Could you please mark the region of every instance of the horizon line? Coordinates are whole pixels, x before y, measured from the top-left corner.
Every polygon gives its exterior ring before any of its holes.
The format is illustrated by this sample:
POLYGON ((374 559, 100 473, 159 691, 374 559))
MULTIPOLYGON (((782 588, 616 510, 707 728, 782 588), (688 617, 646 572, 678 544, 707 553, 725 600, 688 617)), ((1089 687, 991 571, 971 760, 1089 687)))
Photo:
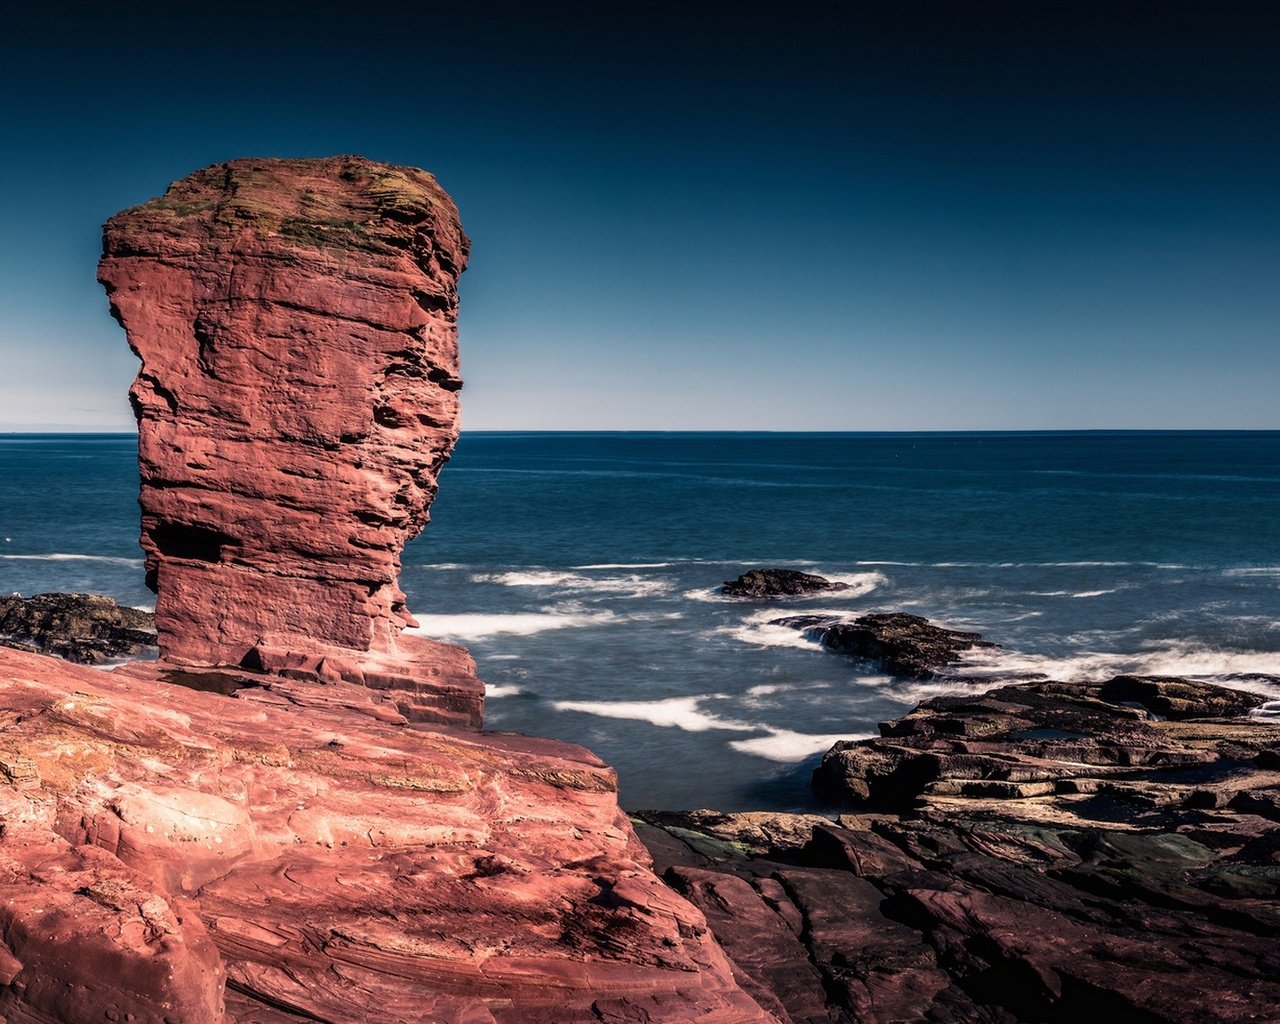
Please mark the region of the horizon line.
MULTIPOLYGON (((783 429, 741 428, 506 428, 461 429, 460 435, 546 434, 567 435, 596 434, 705 435, 784 435, 967 434, 1253 434, 1280 433, 1280 427, 1100 427, 1086 428, 1064 427, 975 427, 915 428, 809 428, 783 429)), ((34 428, 0 429, 0 437, 137 437, 137 429, 42 429, 34 428)))

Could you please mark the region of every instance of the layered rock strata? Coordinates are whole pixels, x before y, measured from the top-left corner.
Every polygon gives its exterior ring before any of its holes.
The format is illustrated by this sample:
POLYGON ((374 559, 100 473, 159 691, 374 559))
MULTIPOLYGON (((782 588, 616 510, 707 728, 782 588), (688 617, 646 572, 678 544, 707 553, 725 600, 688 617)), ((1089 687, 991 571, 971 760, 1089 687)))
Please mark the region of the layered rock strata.
POLYGON ((470 250, 452 201, 427 172, 347 157, 317 160, 239 160, 206 168, 171 186, 164 196, 119 214, 106 224, 99 278, 141 364, 130 394, 139 427, 142 527, 148 584, 156 591, 156 622, 162 655, 169 661, 200 665, 301 661, 318 641, 329 648, 319 675, 352 680, 371 675, 406 693, 405 708, 430 719, 478 724, 481 697, 468 666, 449 675, 450 706, 433 708, 422 667, 459 661, 401 631, 414 624, 397 583, 402 545, 421 531, 458 431, 457 283, 470 250), (464 714, 455 710, 464 689, 471 695, 464 714))
POLYGON ((164 683, 165 666, 145 662, 104 673, 41 656, 0 648, 0 1017, 12 1021, 161 1024, 577 1024, 632 1021, 773 1024, 739 987, 702 914, 661 884, 617 805, 613 771, 580 747, 522 737, 416 730, 367 687, 228 672, 241 683, 232 696, 164 683))
POLYGON ((1121 677, 1106 684, 1036 684, 1003 688, 987 695, 933 700, 884 729, 885 740, 839 748, 831 759, 865 806, 833 823, 793 814, 648 813, 637 827, 669 884, 699 907, 759 1003, 792 1024, 887 1024, 911 1020, 941 1024, 1018 1024, 1121 1019, 1160 1024, 1231 1024, 1276 1019, 1280 993, 1280 723, 1248 715, 1261 697, 1176 679, 1121 677), (850 750, 878 751, 902 767, 882 773, 888 763, 848 760, 850 750))
POLYGON ((625 1024, 776 1024, 740 986, 701 914, 652 875, 649 858, 618 808, 614 772, 580 747, 451 727, 479 725, 483 689, 467 651, 403 633, 413 623, 396 583, 402 544, 420 530, 457 432, 456 284, 468 251, 452 204, 427 173, 351 159, 235 162, 201 171, 108 223, 100 275, 142 365, 131 395, 139 418, 144 546, 162 657, 103 673, 0 648, 0 1019, 30 1022, 172 1024, 625 1024))

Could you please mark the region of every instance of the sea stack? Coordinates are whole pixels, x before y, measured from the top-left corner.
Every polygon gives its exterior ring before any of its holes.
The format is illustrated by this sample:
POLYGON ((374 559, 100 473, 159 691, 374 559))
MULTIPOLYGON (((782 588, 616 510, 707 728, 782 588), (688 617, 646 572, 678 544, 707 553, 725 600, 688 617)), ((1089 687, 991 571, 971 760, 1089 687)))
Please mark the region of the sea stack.
POLYGON ((458 436, 457 283, 470 249, 452 201, 429 173, 348 156, 313 160, 249 159, 214 165, 173 184, 164 196, 118 214, 106 224, 99 278, 141 364, 130 395, 139 426, 142 526, 148 584, 156 593, 156 624, 161 655, 167 662, 195 666, 248 666, 363 682, 396 692, 401 711, 417 720, 479 725, 482 695, 466 653, 401 634, 413 621, 397 583, 402 547, 426 525, 438 478, 458 436))

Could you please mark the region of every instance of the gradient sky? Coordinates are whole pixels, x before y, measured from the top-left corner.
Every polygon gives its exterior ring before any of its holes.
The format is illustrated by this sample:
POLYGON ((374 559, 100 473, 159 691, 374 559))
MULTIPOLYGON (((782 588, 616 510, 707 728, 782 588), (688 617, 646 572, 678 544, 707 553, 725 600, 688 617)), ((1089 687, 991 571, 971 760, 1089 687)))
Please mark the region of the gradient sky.
POLYGON ((94 279, 102 221, 201 166, 242 155, 317 156, 349 152, 430 169, 457 200, 474 249, 461 289, 465 428, 847 429, 1280 427, 1280 4, 1230 2, 798 3, 378 3, 21 3, 5 0, 0 30, 0 429, 132 427, 125 394, 136 365, 94 279))

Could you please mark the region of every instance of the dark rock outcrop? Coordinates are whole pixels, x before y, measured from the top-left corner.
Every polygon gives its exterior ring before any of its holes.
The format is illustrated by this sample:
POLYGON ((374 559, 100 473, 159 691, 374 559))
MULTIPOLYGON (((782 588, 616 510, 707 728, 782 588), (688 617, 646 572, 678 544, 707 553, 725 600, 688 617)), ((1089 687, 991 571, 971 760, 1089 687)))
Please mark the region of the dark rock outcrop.
POLYGON ((957 631, 938 626, 920 616, 904 613, 873 613, 860 616, 848 623, 828 616, 803 615, 790 616, 772 620, 771 624, 797 628, 833 651, 875 661, 889 674, 913 678, 929 678, 939 674, 941 669, 953 664, 967 651, 980 648, 993 649, 1000 645, 983 640, 980 633, 957 631))
POLYGON ((0 645, 45 653, 81 664, 99 664, 114 659, 135 657, 154 650, 156 643, 154 618, 150 613, 118 604, 114 599, 100 595, 76 593, 48 593, 26 598, 18 596, 0 597, 0 645))
POLYGON ((1039 682, 1007 686, 978 695, 946 696, 927 700, 902 719, 882 724, 878 739, 839 742, 825 755, 814 775, 814 787, 829 798, 872 807, 902 807, 924 796, 1018 799, 1121 789, 1135 793, 1151 780, 1163 789, 1171 771, 1211 777, 1216 767, 1256 756, 1273 734, 1259 724, 1219 725, 1198 731, 1192 724, 1159 720, 1173 701, 1181 721, 1241 716, 1264 702, 1263 696, 1190 681, 1160 678, 1120 677, 1104 684, 1039 682))
POLYGON ((782 815, 728 815, 707 811, 645 816, 639 831, 669 883, 703 910, 713 930, 760 1000, 783 1021, 877 1024, 920 1020, 934 1024, 1053 1024, 1095 1018, 1163 1024, 1241 1024, 1280 1016, 1280 725, 1245 715, 1262 697, 1184 680, 1124 678, 1100 685, 1036 683, 982 695, 929 701, 861 747, 897 758, 896 747, 933 759, 886 788, 858 775, 882 806, 827 822, 782 815), (1176 700, 1177 720, 1152 709, 1176 700))
POLYGON ((792 596, 802 596, 810 594, 837 591, 848 589, 848 584, 829 580, 822 576, 783 568, 753 569, 731 580, 725 581, 720 592, 729 596, 762 599, 792 596))

